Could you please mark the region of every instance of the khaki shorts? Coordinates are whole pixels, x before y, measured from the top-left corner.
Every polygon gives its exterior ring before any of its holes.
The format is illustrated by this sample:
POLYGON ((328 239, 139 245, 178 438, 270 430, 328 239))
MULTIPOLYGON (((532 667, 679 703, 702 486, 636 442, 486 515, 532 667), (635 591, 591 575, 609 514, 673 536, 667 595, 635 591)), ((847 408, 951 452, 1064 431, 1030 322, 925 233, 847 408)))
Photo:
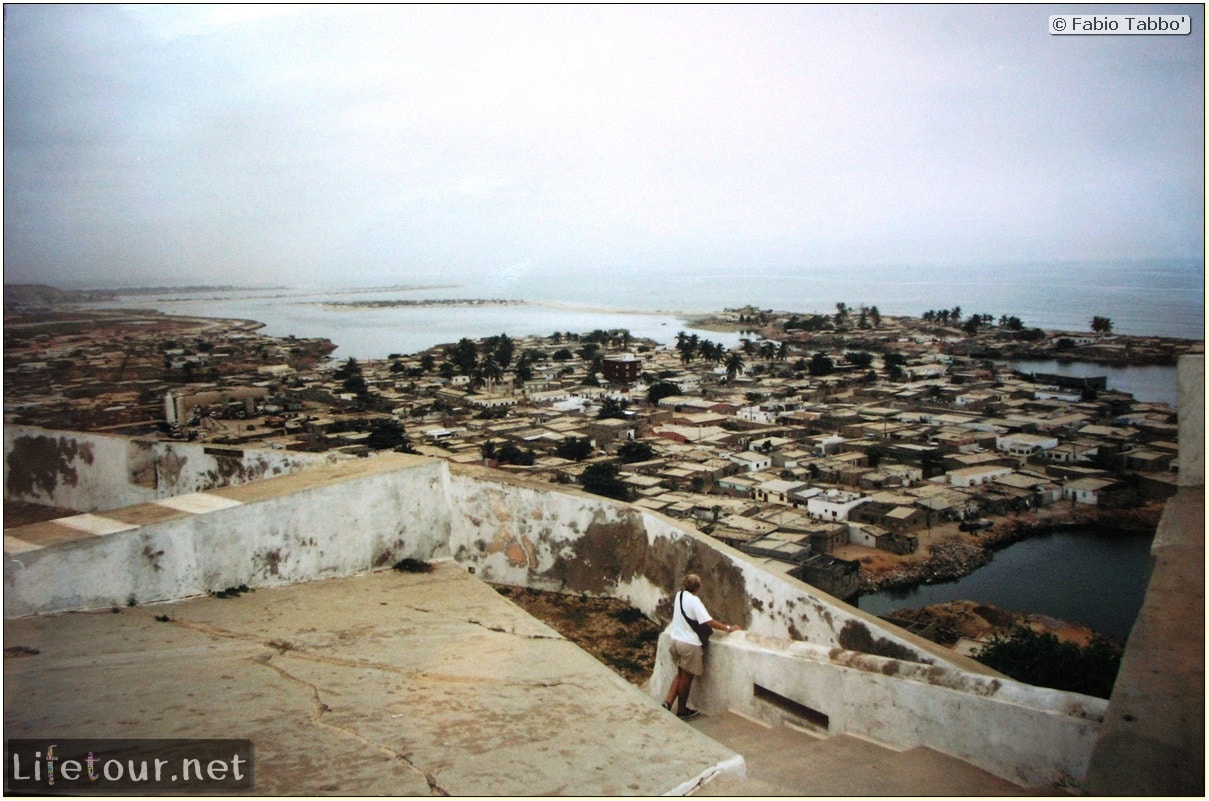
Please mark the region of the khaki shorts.
POLYGON ((704 669, 703 648, 672 639, 670 646, 670 654, 675 666, 695 676, 702 676, 704 669))

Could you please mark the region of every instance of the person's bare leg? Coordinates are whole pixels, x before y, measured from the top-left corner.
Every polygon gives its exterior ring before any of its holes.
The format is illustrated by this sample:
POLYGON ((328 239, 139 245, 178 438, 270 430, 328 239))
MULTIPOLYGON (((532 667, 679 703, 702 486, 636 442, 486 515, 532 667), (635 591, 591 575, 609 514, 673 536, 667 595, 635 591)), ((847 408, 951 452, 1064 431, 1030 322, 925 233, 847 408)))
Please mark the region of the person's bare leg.
POLYGON ((682 715, 688 708, 688 700, 694 676, 690 673, 681 669, 680 672, 680 677, 682 677, 680 689, 678 693, 678 704, 677 713, 682 715))
POLYGON ((682 682, 682 678, 685 673, 682 669, 677 668, 677 672, 672 682, 667 695, 663 706, 668 707, 675 701, 679 694, 682 682))

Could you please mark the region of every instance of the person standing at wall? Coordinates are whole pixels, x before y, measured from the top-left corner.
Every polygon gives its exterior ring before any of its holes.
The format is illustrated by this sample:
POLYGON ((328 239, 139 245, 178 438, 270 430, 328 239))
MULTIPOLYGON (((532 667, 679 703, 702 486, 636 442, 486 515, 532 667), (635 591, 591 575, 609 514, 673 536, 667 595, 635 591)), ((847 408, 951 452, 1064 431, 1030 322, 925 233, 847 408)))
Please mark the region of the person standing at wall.
POLYGON ((687 702, 694 678, 704 673, 704 645, 696 627, 707 625, 712 630, 726 633, 742 630, 736 625, 725 624, 713 619, 695 593, 701 588, 701 578, 695 574, 687 574, 682 581, 682 591, 676 594, 671 622, 668 627, 670 642, 670 654, 677 671, 662 707, 671 711, 673 701, 677 702, 676 714, 679 718, 687 720, 698 716, 699 712, 688 707, 687 702))

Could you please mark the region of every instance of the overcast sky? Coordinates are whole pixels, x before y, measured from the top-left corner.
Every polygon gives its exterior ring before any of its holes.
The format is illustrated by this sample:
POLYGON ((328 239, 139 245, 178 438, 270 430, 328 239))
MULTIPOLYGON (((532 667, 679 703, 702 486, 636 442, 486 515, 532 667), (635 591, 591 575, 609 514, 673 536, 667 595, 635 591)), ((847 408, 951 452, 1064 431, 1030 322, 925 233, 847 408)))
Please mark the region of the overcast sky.
POLYGON ((1204 15, 1200 5, 1161 9, 1194 15, 1191 36, 1051 36, 1047 15, 1080 7, 674 6, 546 7, 386 6, 4 6, 4 281, 83 285, 403 283, 412 275, 464 274, 525 264, 590 270, 778 265, 962 263, 1201 255, 1204 241, 1204 15))

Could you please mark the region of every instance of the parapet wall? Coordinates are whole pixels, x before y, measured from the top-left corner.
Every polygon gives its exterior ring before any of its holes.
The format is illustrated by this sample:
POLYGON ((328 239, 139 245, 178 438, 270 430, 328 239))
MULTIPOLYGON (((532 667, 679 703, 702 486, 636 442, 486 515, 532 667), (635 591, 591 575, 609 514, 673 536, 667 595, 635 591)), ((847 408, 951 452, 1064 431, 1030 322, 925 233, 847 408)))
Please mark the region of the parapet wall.
POLYGON ((928 664, 947 664, 990 675, 998 675, 981 664, 883 622, 803 582, 765 571, 745 554, 697 532, 695 527, 650 511, 572 489, 559 490, 473 466, 456 465, 451 468, 447 501, 451 518, 450 550, 457 561, 473 568, 483 580, 516 586, 619 598, 658 620, 670 620, 672 599, 684 575, 693 571, 703 577, 702 597, 713 616, 760 634, 928 664))
MULTIPOLYGON (((929 666, 744 632, 712 638, 705 677, 693 685, 693 705, 708 713, 736 712, 775 727, 786 723, 824 731, 829 735, 851 734, 898 750, 924 746, 958 758, 1022 786, 1036 789, 1083 783, 1108 702, 1102 699, 1026 685, 1003 677, 996 678, 944 666, 929 666)), ((662 698, 676 670, 665 656, 667 634, 663 634, 651 692, 662 698)))
POLYGON ((1204 464, 1205 452, 1205 402, 1204 387, 1205 371, 1203 354, 1187 354, 1179 358, 1177 378, 1177 396, 1179 424, 1179 440, 1182 445, 1179 451, 1179 486, 1184 487, 1203 487, 1205 482, 1204 464))
POLYGON ((448 556, 449 513, 441 502, 446 473, 442 461, 392 454, 260 481, 100 513, 79 515, 5 531, 4 608, 5 618, 175 600, 243 586, 254 588, 361 574, 388 567, 407 557, 426 560, 448 556))
POLYGON ((85 512, 124 507, 219 487, 242 484, 264 478, 290 474, 309 467, 333 464, 354 458, 341 453, 314 454, 265 449, 243 449, 232 446, 211 446, 179 442, 168 442, 8 425, 4 426, 4 498, 85 512))

